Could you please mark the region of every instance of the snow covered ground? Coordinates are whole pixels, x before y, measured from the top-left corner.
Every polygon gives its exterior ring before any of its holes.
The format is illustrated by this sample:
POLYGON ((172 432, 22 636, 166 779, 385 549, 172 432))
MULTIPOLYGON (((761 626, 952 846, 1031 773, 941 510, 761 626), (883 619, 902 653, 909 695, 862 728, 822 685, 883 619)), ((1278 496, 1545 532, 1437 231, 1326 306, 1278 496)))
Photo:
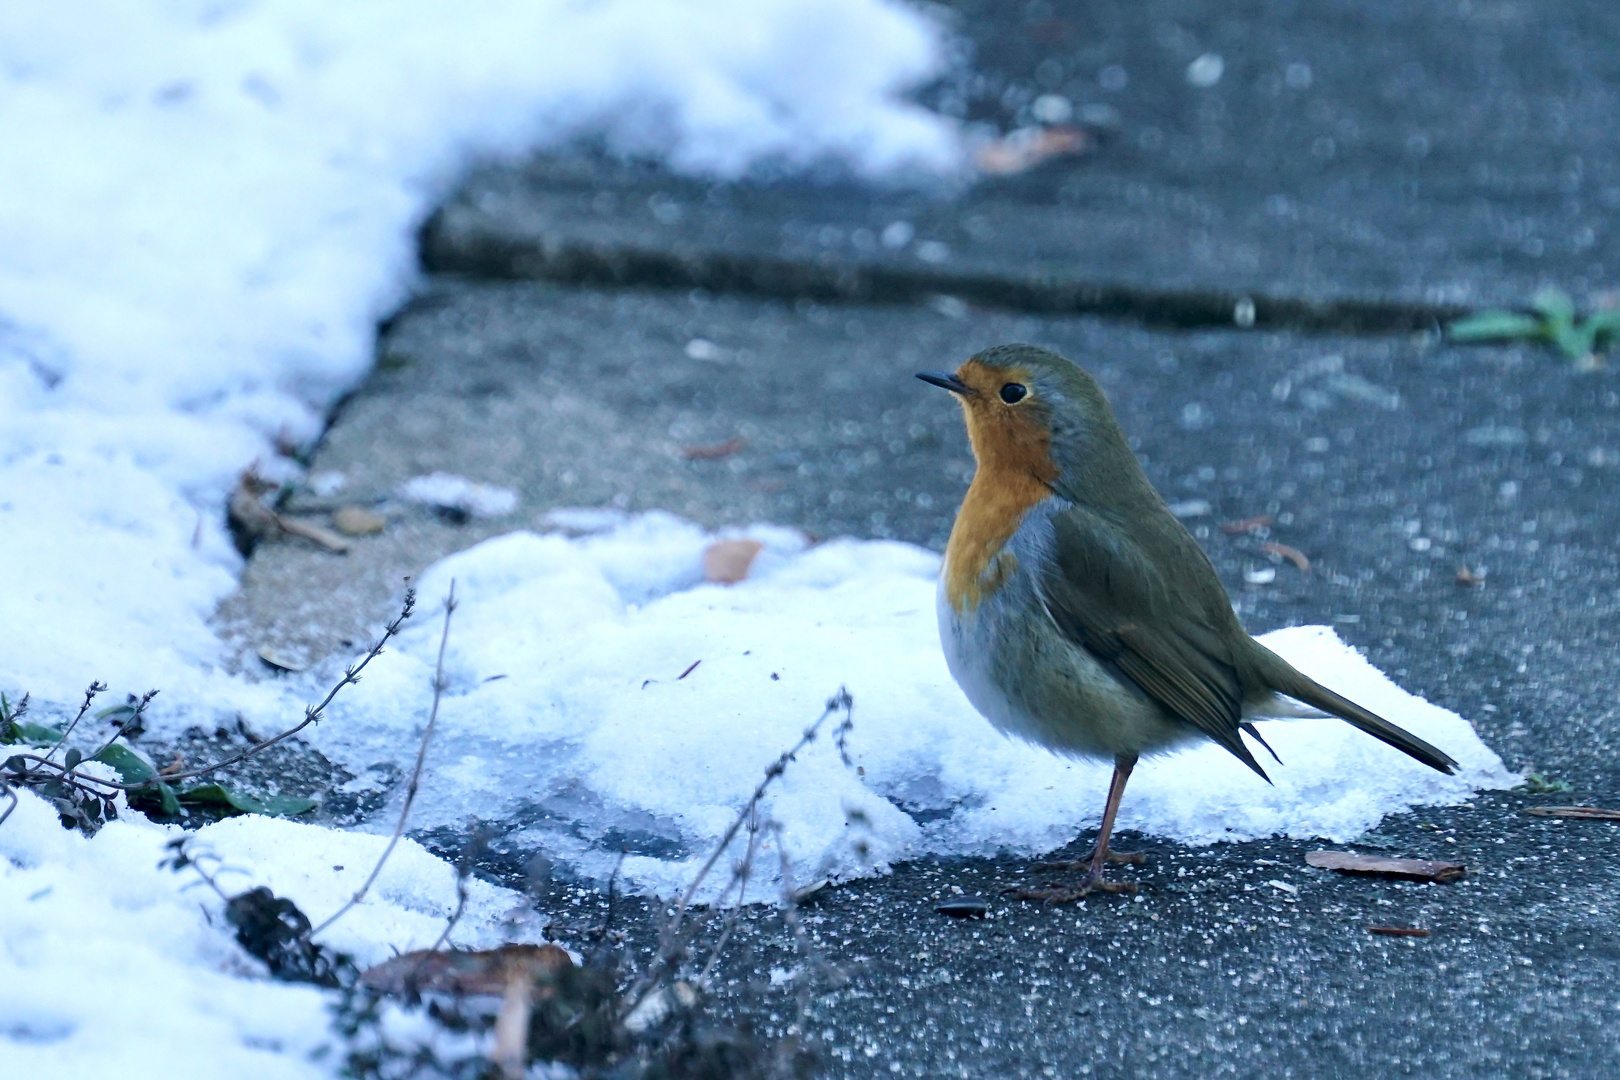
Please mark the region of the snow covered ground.
POLYGON ((0 449, 0 553, 14 585, 0 591, 0 686, 28 686, 39 699, 72 700, 93 675, 120 689, 162 686, 172 700, 240 695, 210 672, 219 647, 205 620, 240 568, 222 527, 222 502, 238 471, 255 460, 279 479, 291 468, 275 446, 313 439, 326 406, 365 373, 377 320, 399 303, 414 273, 414 229, 472 156, 510 153, 589 132, 622 149, 659 154, 683 168, 728 174, 764 158, 799 163, 834 156, 867 173, 951 169, 958 153, 953 129, 896 95, 939 65, 938 35, 928 22, 886 0, 493 0, 483 3, 286 0, 24 0, 0 6, 0 449))
MULTIPOLYGON (((472 155, 513 153, 582 133, 695 170, 732 174, 761 159, 800 163, 833 156, 868 174, 950 171, 961 158, 956 131, 897 97, 939 65, 939 34, 920 15, 883 0, 492 0, 486 3, 278 0, 37 1, 0 5, 0 567, 0 690, 33 692, 38 720, 66 708, 93 677, 121 692, 162 688, 153 723, 173 728, 238 710, 268 730, 295 716, 315 681, 250 685, 224 674, 208 617, 241 568, 221 521, 226 492, 249 463, 278 478, 297 474, 276 448, 312 439, 327 405, 366 371, 376 319, 397 304, 412 280, 412 230, 472 155)), ((640 889, 676 889, 761 773, 841 683, 857 698, 850 768, 824 739, 799 758, 770 799, 801 878, 867 870, 908 853, 1049 849, 1097 814, 1104 774, 995 737, 950 684, 933 634, 934 555, 905 545, 837 541, 809 549, 784 530, 754 529, 767 546, 748 582, 728 590, 700 583, 705 536, 689 524, 657 516, 614 521, 581 538, 512 534, 446 560, 424 576, 422 616, 316 733, 320 746, 356 769, 408 755, 425 712, 437 627, 432 607, 453 576, 464 602, 451 639, 451 679, 418 826, 563 811, 579 830, 532 825, 530 838, 584 871, 602 870, 608 829, 635 838, 626 873, 640 889)), ((179 1047, 214 1074, 326 1076, 306 1054, 327 1037, 320 995, 259 978, 220 922, 217 898, 156 865, 173 830, 127 815, 91 840, 61 830, 44 804, 27 795, 0 835, 0 1049, 21 1075, 171 1075, 179 1047)), ((1402 693, 1322 630, 1275 634, 1272 644, 1324 680, 1438 743, 1465 763, 1464 776, 1446 781, 1336 723, 1277 724, 1269 736, 1288 764, 1268 789, 1213 749, 1146 764, 1133 782, 1122 824, 1191 843, 1271 833, 1349 837, 1390 811, 1509 779, 1463 720, 1402 693)), ((224 885, 269 884, 319 917, 350 890, 381 838, 259 818, 205 828, 198 838, 233 866, 224 885)), ((455 898, 448 866, 413 845, 397 854, 373 901, 334 928, 332 941, 369 960, 431 940, 455 898)), ((479 885, 462 932, 470 943, 524 932, 504 921, 517 898, 479 885)))

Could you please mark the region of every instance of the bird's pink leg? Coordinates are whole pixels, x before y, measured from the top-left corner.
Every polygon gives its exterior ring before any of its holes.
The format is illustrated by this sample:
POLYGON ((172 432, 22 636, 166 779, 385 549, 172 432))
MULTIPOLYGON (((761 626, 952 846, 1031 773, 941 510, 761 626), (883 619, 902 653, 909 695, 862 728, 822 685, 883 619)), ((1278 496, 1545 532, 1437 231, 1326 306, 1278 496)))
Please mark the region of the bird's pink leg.
POLYGON ((1052 884, 1036 888, 1019 888, 1008 891, 1017 899, 1039 900, 1049 903, 1064 903, 1079 899, 1094 891, 1135 893, 1138 885, 1133 882, 1110 882, 1104 879, 1104 869, 1109 862, 1142 863, 1146 856, 1137 852, 1113 852, 1108 845, 1126 784, 1137 760, 1135 755, 1118 755, 1098 835, 1092 854, 1086 860, 1037 864, 1037 869, 1065 869, 1086 871, 1079 881, 1070 885, 1052 884))

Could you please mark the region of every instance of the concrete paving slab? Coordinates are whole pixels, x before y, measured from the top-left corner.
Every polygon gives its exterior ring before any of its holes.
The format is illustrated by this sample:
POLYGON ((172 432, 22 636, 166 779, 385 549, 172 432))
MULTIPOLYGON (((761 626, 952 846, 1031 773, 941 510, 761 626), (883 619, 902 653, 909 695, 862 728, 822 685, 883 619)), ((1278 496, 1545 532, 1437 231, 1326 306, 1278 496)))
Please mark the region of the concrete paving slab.
POLYGON ((585 155, 481 170, 424 231, 424 258, 431 269, 483 275, 684 286, 830 299, 917 299, 937 294, 1037 311, 1100 311, 1183 325, 1231 323, 1371 330, 1423 328, 1466 307, 1521 304, 1547 283, 1587 300, 1620 281, 1620 127, 1620 7, 1579 1, 1300 5, 1289 1, 1039 2, 1016 7, 961 0, 947 8, 962 39, 963 64, 922 99, 999 135, 1069 110, 1094 143, 1092 151, 958 191, 862 191, 832 182, 709 184, 585 155))

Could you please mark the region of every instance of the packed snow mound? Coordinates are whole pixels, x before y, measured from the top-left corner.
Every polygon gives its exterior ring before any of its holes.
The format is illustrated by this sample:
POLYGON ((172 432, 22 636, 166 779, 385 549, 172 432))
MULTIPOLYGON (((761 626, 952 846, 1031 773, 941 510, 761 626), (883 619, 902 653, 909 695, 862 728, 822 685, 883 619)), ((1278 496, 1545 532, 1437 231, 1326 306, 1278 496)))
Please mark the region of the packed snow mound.
MULTIPOLYGON (((605 875, 625 849, 624 878, 641 890, 671 894, 684 886, 777 755, 792 745, 841 685, 855 697, 849 767, 826 736, 801 753, 766 800, 765 815, 781 824, 796 882, 864 873, 922 853, 1044 852, 1065 844, 1099 819, 1111 765, 1066 759, 999 735, 971 707, 948 674, 938 640, 934 605, 939 556, 905 543, 840 540, 813 546, 789 530, 755 528, 747 534, 765 545, 746 580, 730 588, 703 582, 700 555, 713 536, 666 514, 596 519, 603 531, 575 538, 515 531, 449 557, 422 575, 420 616, 319 730, 317 743, 358 773, 379 760, 405 763, 424 721, 443 622, 434 609, 454 580, 457 600, 446 659, 446 691, 413 828, 459 828, 476 818, 508 830, 498 844, 546 851, 588 875, 605 875)), ((1132 777, 1119 825, 1188 844, 1282 835, 1346 840, 1412 805, 1462 802, 1475 788, 1508 786, 1514 779, 1463 718, 1403 691, 1325 627, 1297 627, 1262 639, 1308 674, 1439 746, 1462 763, 1457 776, 1442 776, 1335 719, 1266 723, 1263 732, 1286 764, 1269 764, 1270 786, 1213 743, 1143 761, 1132 777)), ((762 878, 772 878, 778 857, 767 845, 762 878)))
MULTIPOLYGON (((8 1076, 65 1077, 104 1073, 139 1080, 195 1075, 175 1061, 205 1062, 207 1075, 279 1078, 330 1077, 334 1063, 311 1060, 311 1052, 332 1041, 328 997, 313 986, 273 981, 236 945, 220 899, 193 871, 160 869, 168 841, 188 834, 128 812, 91 839, 62 828, 52 807, 26 790, 0 833, 0 1010, 8 1076)), ((387 839, 249 815, 204 827, 191 835, 190 852, 216 856, 204 863, 230 895, 264 884, 318 922, 337 910, 369 874, 387 839)), ((403 840, 366 899, 319 938, 369 966, 395 953, 433 945, 457 904, 455 870, 411 841, 403 840)), ((469 902, 451 940, 471 947, 491 947, 505 940, 540 940, 539 921, 520 895, 471 879, 469 902)))
POLYGON ((256 461, 276 480, 298 470, 277 448, 307 444, 320 432, 326 408, 369 369, 377 320, 397 306, 415 275, 415 228, 475 156, 507 156, 587 134, 623 151, 657 155, 679 169, 730 176, 763 159, 792 166, 836 158, 863 175, 950 171, 959 156, 955 127, 904 99, 903 91, 939 69, 939 30, 918 12, 889 0, 498 0, 470 5, 443 0, 41 1, 0 4, 0 416, 0 562, 23 587, 0 590, 0 687, 31 689, 39 706, 73 700, 93 676, 121 692, 163 686, 168 700, 256 710, 268 699, 209 671, 221 652, 205 621, 241 568, 223 528, 223 505, 237 473, 256 461))

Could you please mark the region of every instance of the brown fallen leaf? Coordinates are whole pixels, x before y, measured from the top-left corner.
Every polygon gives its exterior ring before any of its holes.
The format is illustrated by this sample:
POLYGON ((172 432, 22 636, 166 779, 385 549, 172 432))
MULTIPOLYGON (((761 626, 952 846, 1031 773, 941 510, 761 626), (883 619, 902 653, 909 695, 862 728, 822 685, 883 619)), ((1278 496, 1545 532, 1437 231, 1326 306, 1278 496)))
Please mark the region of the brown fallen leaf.
POLYGON ((242 473, 228 500, 227 518, 238 549, 245 556, 250 555, 257 544, 279 533, 281 524, 276 514, 263 504, 262 497, 275 489, 275 485, 260 477, 250 469, 242 473))
POLYGON ((760 541, 749 539, 726 539, 713 542, 705 550, 702 558, 705 579, 712 583, 730 585, 745 580, 753 562, 764 546, 760 541))
POLYGON ((712 460, 727 457, 743 448, 746 444, 745 440, 740 437, 733 437, 719 443, 706 445, 694 445, 683 448, 683 456, 688 460, 712 460))
POLYGON ((281 530, 291 535, 307 539, 334 553, 347 553, 351 546, 348 540, 323 526, 308 521, 276 515, 281 530))
POLYGON ((1011 175, 1026 171, 1052 158, 1080 154, 1092 149, 1095 139, 1085 129, 1063 126, 1040 128, 1028 127, 1018 129, 999 139, 985 143, 977 149, 974 155, 975 164, 980 171, 992 175, 1011 175))
POLYGON ((560 946, 549 943, 541 945, 510 944, 491 950, 419 950, 397 956, 365 970, 360 977, 364 985, 381 993, 402 995, 425 991, 464 996, 477 995, 503 995, 514 972, 534 979, 553 975, 573 965, 571 957, 560 946))
POLYGON ((1369 926, 1367 931, 1375 935, 1398 937, 1407 937, 1420 938, 1429 936, 1430 932, 1426 929, 1389 926, 1369 926))
POLYGON ((1261 545, 1261 551, 1286 559, 1292 563, 1303 573, 1309 573, 1311 569, 1311 564, 1307 556, 1294 547, 1280 543, 1268 542, 1261 545))
POLYGON ((343 506, 333 513, 333 523, 338 532, 350 536, 370 535, 382 532, 386 526, 386 519, 374 512, 359 506, 343 506))
POLYGON ((397 956, 362 973, 361 983, 381 993, 406 995, 428 991, 464 996, 499 995, 502 999, 494 1028, 494 1040, 488 1056, 505 1080, 521 1080, 525 1075, 529 1023, 535 1001, 551 998, 555 987, 545 984, 574 963, 566 951, 552 943, 537 946, 512 944, 485 951, 421 950, 397 956))
POLYGON ((282 517, 263 503, 263 497, 278 486, 260 477, 251 468, 242 474, 228 501, 227 516, 239 550, 244 556, 250 555, 258 543, 280 533, 284 533, 308 539, 335 553, 346 553, 350 546, 347 540, 328 529, 310 522, 282 517))
POLYGON ((1337 871, 1442 883, 1449 883, 1460 879, 1466 875, 1465 864, 1452 862, 1372 856, 1340 851, 1312 851, 1305 854, 1305 860, 1308 865, 1337 871))
POLYGON ((1533 816, 1555 818, 1620 821, 1620 809, 1613 809, 1579 806, 1539 806, 1525 809, 1525 813, 1533 816))
POLYGON ((1474 587, 1483 585, 1485 581, 1484 575, 1477 573, 1466 565, 1458 569, 1455 580, 1459 586, 1474 587))
POLYGON ((176 752, 172 760, 169 764, 158 770, 159 775, 169 776, 179 772, 184 768, 184 761, 183 757, 180 753, 176 752))
POLYGON ((1272 515, 1266 514, 1227 522, 1220 525, 1220 530, 1227 535, 1240 535, 1255 532, 1274 524, 1275 519, 1272 515))

